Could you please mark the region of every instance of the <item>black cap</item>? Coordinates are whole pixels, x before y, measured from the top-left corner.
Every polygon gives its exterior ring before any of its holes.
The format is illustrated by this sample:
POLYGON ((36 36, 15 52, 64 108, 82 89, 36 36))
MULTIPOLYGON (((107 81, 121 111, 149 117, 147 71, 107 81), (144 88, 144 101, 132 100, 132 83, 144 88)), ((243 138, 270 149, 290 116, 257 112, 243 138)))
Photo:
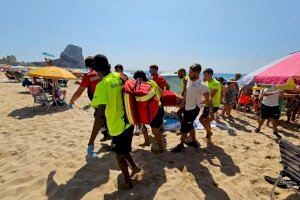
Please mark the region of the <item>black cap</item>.
POLYGON ((206 73, 213 74, 213 70, 210 68, 208 68, 204 70, 203 73, 206 73))
POLYGON ((88 68, 94 68, 94 59, 93 61, 94 57, 90 56, 88 56, 85 60, 85 66, 88 68))
POLYGON ((106 56, 101 54, 97 54, 96 56, 95 54, 93 61, 94 59, 94 67, 96 71, 108 71, 110 70, 110 66, 108 60, 106 56))
POLYGON ((191 66, 190 65, 190 70, 194 71, 195 72, 199 72, 200 73, 202 69, 201 65, 196 63, 194 64, 191 66))

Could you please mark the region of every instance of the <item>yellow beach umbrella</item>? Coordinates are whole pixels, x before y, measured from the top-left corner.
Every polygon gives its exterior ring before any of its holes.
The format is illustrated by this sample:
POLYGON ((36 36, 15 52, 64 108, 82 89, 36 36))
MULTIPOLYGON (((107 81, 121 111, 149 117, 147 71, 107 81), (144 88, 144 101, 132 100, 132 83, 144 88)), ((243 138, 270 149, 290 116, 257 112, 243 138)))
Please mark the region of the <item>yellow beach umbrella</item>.
POLYGON ((28 74, 28 76, 35 77, 41 77, 49 79, 76 79, 76 76, 75 76, 70 72, 65 69, 53 66, 46 66, 48 67, 43 67, 35 70, 31 70, 28 74))

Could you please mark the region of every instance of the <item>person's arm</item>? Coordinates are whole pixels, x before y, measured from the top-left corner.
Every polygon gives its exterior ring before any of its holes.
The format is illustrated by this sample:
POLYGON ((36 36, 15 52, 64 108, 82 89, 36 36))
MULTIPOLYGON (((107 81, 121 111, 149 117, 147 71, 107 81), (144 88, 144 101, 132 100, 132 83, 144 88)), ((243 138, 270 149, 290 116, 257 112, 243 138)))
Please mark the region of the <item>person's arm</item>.
POLYGON ((94 142, 98 133, 99 132, 101 128, 105 126, 105 111, 106 105, 101 105, 103 104, 99 105, 98 106, 96 114, 92 131, 90 139, 88 145, 90 145, 94 144, 94 142))
POLYGON ((166 80, 166 87, 165 85, 166 89, 166 90, 170 90, 170 86, 166 80))
POLYGON ((243 86, 239 91, 238 89, 239 93, 238 91, 238 96, 239 98, 241 94, 244 90, 246 86, 243 86))
POLYGON ((70 101, 70 104, 74 104, 75 101, 81 96, 85 89, 86 88, 82 86, 81 85, 73 95, 70 101))
POLYGON ((183 108, 185 106, 186 96, 186 90, 183 95, 183 97, 182 101, 180 105, 180 108, 183 108))
POLYGON ((290 94, 284 93, 282 92, 280 96, 281 97, 296 97, 300 94, 290 94))
POLYGON ((184 78, 183 82, 183 86, 182 97, 186 91, 187 83, 188 80, 185 80, 184 78))
POLYGON ((218 90, 219 89, 214 89, 210 90, 210 98, 213 99, 218 90))
POLYGON ((209 109, 209 119, 213 119, 214 118, 213 109, 212 99, 210 93, 208 92, 204 92, 206 93, 203 93, 204 98, 204 102, 208 105, 209 109))
POLYGON ((276 91, 272 92, 263 92, 262 96, 270 96, 280 92, 281 91, 276 91))

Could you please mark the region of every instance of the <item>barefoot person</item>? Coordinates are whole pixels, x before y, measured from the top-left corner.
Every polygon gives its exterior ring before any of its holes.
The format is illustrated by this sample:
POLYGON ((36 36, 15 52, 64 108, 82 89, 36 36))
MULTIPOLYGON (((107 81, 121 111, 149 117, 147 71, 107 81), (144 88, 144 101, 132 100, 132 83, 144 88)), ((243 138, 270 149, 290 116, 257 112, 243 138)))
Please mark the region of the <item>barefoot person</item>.
MULTIPOLYGON (((164 151, 163 144, 160 132, 159 130, 161 126, 163 123, 164 112, 164 108, 162 106, 160 101, 159 103, 159 109, 156 115, 150 124, 153 135, 154 135, 157 142, 159 148, 159 152, 161 153, 164 151)), ((156 94, 158 98, 160 98, 162 94, 162 91, 158 86, 153 80, 148 81, 148 80, 144 71, 136 71, 134 75, 134 79, 141 79, 142 81, 150 83, 154 89, 156 94)), ((144 124, 142 130, 145 139, 145 143, 142 145, 145 146, 149 146, 150 144, 147 128, 146 128, 144 124)))
POLYGON ((224 106, 222 110, 222 115, 224 118, 225 114, 232 120, 231 111, 233 107, 236 103, 237 95, 238 97, 238 92, 235 85, 236 81, 235 81, 231 79, 228 81, 228 85, 224 90, 224 106))
POLYGON ((261 110, 261 115, 259 121, 258 127, 256 130, 257 133, 259 133, 263 124, 265 120, 271 118, 273 125, 273 134, 279 138, 281 138, 281 137, 278 133, 278 132, 277 128, 280 116, 279 101, 279 97, 283 95, 283 93, 278 90, 274 87, 270 87, 272 88, 267 88, 263 90, 262 95, 261 95, 263 99, 262 101, 261 110))
POLYGON ((184 108, 183 115, 183 121, 181 125, 181 129, 180 131, 182 135, 181 136, 180 144, 179 144, 171 150, 173 153, 180 152, 184 149, 184 143, 189 146, 191 146, 198 149, 199 145, 195 136, 195 132, 193 124, 198 115, 200 110, 200 105, 203 97, 204 95, 205 100, 209 102, 209 93, 208 89, 201 80, 200 78, 201 66, 200 64, 193 64, 190 68, 189 72, 190 82, 187 87, 187 88, 181 107, 184 108), (186 142, 188 132, 190 134, 192 141, 190 142, 186 142))
POLYGON ((211 108, 208 102, 205 106, 202 114, 200 118, 200 121, 207 133, 207 134, 206 138, 210 140, 210 139, 213 134, 211 130, 210 122, 215 118, 216 120, 216 116, 215 116, 212 118, 208 117, 211 116, 208 114, 213 113, 213 114, 217 113, 221 103, 221 97, 222 89, 221 85, 217 80, 213 78, 213 70, 210 68, 206 69, 203 71, 205 83, 206 84, 209 90, 211 103, 212 103, 211 108))
POLYGON ((97 111, 93 129, 91 134, 91 138, 88 144, 88 150, 93 152, 94 148, 94 141, 100 128, 104 126, 106 117, 107 124, 114 146, 115 144, 114 151, 115 151, 119 166, 125 178, 128 188, 133 188, 133 186, 129 173, 127 161, 131 165, 132 169, 132 176, 136 173, 140 171, 140 169, 135 163, 132 158, 130 154, 133 135, 133 131, 134 127, 130 124, 126 124, 124 118, 125 113, 124 109, 122 93, 122 81, 119 73, 111 73, 111 69, 107 59, 104 55, 99 54, 94 57, 95 71, 103 78, 101 82, 97 85, 95 93, 92 101, 91 106, 97 108, 97 111))
MULTIPOLYGON (((79 87, 73 95, 68 106, 72 108, 75 103, 75 101, 77 101, 85 90, 87 87, 88 97, 89 98, 91 102, 92 101, 96 86, 101 80, 101 78, 94 69, 93 62, 93 57, 90 56, 85 59, 85 64, 89 71, 87 74, 85 74, 79 87)), ((110 139, 107 129, 106 124, 105 125, 101 130, 101 131, 104 136, 101 141, 105 141, 110 139)), ((97 110, 97 108, 95 108, 94 117, 95 117, 97 110)))
MULTIPOLYGON (((189 77, 190 76, 186 75, 186 70, 182 68, 183 69, 179 69, 178 72, 178 77, 182 80, 181 83, 181 90, 182 88, 181 96, 183 97, 186 91, 187 85, 188 79, 189 81, 189 77)), ((181 123, 182 123, 183 120, 182 115, 184 108, 179 108, 179 110, 177 112, 177 116, 178 116, 181 123)))

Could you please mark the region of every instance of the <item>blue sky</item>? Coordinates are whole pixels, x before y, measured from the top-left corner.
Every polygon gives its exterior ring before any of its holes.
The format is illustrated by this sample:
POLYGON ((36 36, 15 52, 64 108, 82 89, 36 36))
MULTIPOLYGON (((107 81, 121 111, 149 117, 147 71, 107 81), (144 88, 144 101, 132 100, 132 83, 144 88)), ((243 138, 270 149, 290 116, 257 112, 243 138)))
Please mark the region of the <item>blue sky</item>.
POLYGON ((205 1, 197 0, 148 0, 111 0, 107 1, 101 0, 25 0, 1 0, 0 24, 1 28, 0 39, 0 56, 15 55, 18 60, 31 61, 38 61, 43 59, 42 52, 46 51, 59 57, 60 52, 64 49, 67 44, 74 44, 82 47, 84 56, 100 53, 106 54, 112 65, 120 63, 133 69, 145 69, 152 64, 158 64, 162 70, 175 70, 179 67, 187 67, 196 62, 208 67, 214 68, 218 72, 234 73, 238 72, 247 73, 257 68, 289 53, 300 50, 300 28, 299 24, 300 14, 300 0, 209 0, 205 1))

